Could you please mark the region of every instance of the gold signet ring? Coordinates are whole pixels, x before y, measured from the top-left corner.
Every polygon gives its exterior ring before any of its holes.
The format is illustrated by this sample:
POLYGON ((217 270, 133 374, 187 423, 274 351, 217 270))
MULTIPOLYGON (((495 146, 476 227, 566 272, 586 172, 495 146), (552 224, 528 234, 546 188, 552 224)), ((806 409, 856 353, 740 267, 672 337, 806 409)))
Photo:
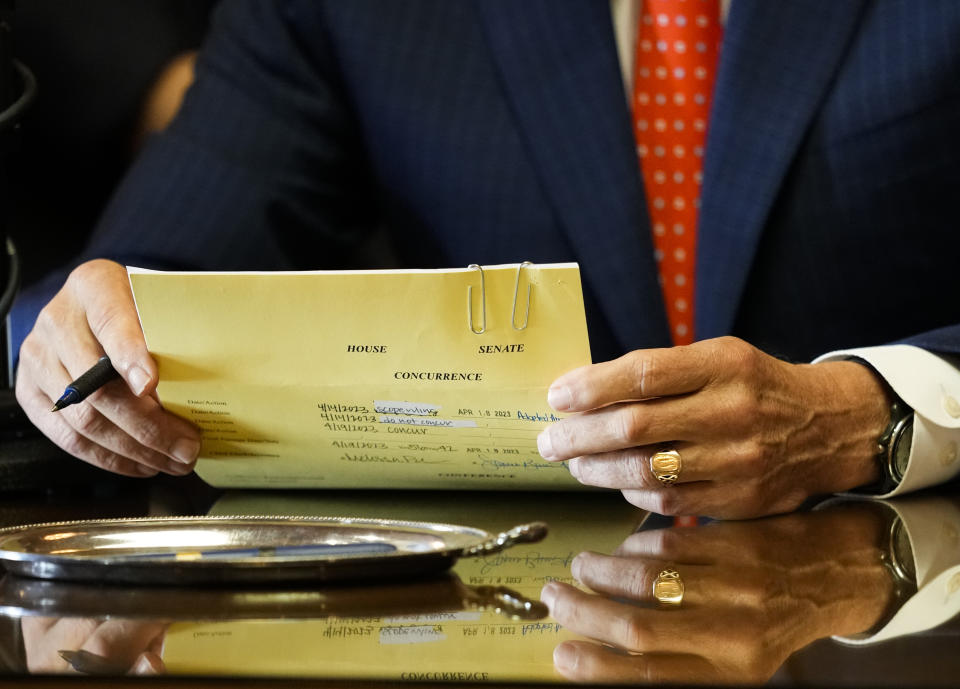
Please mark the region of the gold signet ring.
POLYGON ((650 467, 652 472, 659 482, 666 485, 673 485, 678 479, 682 466, 681 455, 675 450, 663 450, 657 452, 650 457, 650 467))
POLYGON ((653 597, 661 604, 669 606, 679 606, 682 601, 684 593, 684 585, 677 570, 671 567, 668 567, 660 572, 653 584, 653 597))

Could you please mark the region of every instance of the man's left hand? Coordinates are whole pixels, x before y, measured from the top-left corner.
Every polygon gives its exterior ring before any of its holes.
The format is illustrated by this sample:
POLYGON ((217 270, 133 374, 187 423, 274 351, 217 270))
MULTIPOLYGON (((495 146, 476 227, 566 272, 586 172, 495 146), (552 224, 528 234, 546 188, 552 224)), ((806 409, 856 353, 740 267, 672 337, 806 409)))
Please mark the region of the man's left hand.
POLYGON ((884 383, 871 369, 852 361, 792 364, 773 358, 740 339, 725 337, 677 347, 634 351, 612 361, 581 367, 555 380, 547 397, 553 409, 573 414, 543 430, 537 441, 542 456, 549 461, 567 461, 571 474, 584 484, 620 489, 631 504, 662 514, 693 514, 727 518, 745 518, 794 510, 810 495, 847 490, 878 479, 877 442, 889 418, 890 397, 884 383), (661 484, 651 471, 650 457, 661 448, 678 451, 683 465, 674 484, 661 484))

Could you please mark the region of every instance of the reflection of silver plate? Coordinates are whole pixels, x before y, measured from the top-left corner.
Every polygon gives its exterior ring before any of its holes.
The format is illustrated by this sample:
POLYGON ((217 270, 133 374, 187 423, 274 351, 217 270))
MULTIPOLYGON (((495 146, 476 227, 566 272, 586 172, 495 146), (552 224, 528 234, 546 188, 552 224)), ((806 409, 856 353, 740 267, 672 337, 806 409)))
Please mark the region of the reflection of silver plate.
POLYGON ((15 618, 30 616, 107 620, 111 619, 155 621, 216 621, 250 619, 305 619, 402 616, 465 611, 493 611, 512 619, 537 620, 548 615, 545 605, 504 587, 465 585, 455 574, 447 572, 438 575, 373 585, 300 586, 243 588, 233 587, 146 587, 114 584, 109 587, 83 582, 66 582, 7 576, 0 580, 0 615, 15 618))
POLYGON ((478 529, 455 525, 358 518, 279 517, 180 517, 64 522, 0 529, 0 561, 11 573, 38 578, 96 582, 176 585, 226 583, 325 582, 418 575, 446 570, 460 557, 492 553, 520 542, 536 542, 546 535, 546 526, 540 522, 521 526, 496 536, 478 529))

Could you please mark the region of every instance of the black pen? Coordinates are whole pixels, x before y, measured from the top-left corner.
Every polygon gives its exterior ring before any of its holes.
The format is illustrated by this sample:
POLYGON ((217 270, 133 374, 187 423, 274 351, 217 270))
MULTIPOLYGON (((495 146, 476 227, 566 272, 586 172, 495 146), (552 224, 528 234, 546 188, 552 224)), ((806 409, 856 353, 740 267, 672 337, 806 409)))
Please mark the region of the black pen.
POLYGON ((108 356, 102 356, 97 363, 68 385, 62 395, 55 403, 51 411, 55 412, 84 400, 91 394, 113 379, 119 377, 119 373, 114 369, 108 356))

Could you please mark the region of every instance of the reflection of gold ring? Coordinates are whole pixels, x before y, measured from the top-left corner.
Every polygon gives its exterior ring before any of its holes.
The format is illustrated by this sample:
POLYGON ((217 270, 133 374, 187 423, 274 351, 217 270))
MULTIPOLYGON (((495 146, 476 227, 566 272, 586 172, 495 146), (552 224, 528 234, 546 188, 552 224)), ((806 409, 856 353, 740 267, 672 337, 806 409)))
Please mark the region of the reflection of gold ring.
POLYGON ((682 463, 680 455, 676 450, 661 450, 652 455, 650 459, 650 467, 652 472, 659 482, 666 485, 671 485, 677 481, 682 467, 682 463))
POLYGON ((668 567, 660 572, 653 584, 653 596, 660 604, 671 606, 679 606, 682 601, 684 593, 684 585, 677 570, 671 567, 668 567))

